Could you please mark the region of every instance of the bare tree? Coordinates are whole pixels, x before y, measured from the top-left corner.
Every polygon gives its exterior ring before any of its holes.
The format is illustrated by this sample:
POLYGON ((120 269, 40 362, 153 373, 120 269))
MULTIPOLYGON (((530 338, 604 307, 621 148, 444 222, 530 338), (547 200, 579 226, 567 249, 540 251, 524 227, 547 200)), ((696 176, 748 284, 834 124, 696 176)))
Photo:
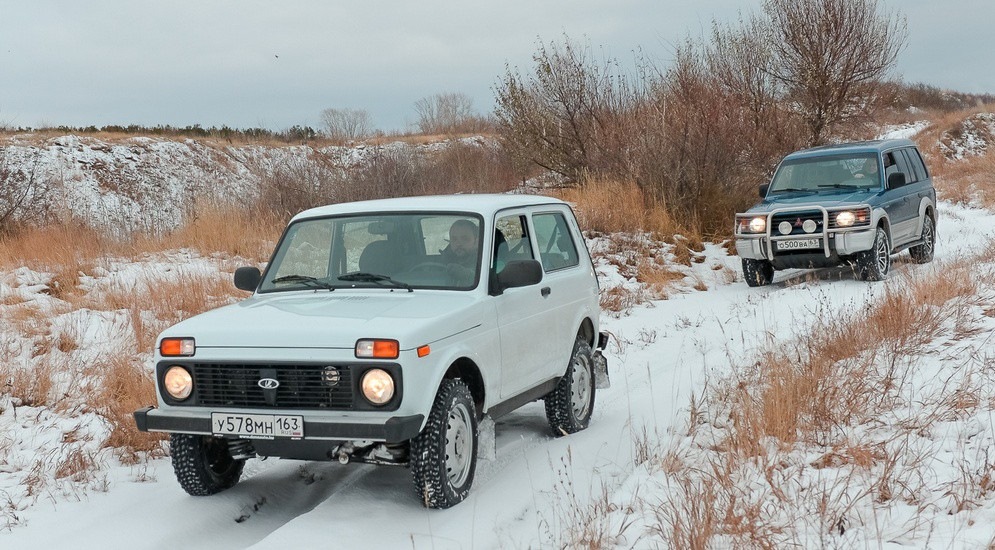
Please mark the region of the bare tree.
POLYGON ((372 126, 370 114, 366 110, 345 108, 341 109, 335 108, 329 108, 321 111, 321 117, 327 136, 332 140, 342 143, 364 139, 371 134, 372 126))
POLYGON ((634 130, 630 114, 639 102, 640 85, 621 71, 613 60, 596 61, 588 47, 565 40, 562 44, 541 45, 534 56, 535 66, 533 73, 526 78, 508 69, 496 88, 498 128, 506 149, 521 163, 531 163, 564 176, 570 183, 579 183, 585 174, 614 172, 624 176, 631 171, 628 155, 631 151, 630 142, 634 130))
POLYGON ((472 98, 463 93, 442 93, 422 98, 415 102, 414 106, 419 118, 417 125, 421 133, 428 134, 460 133, 476 125, 480 118, 473 109, 472 98))
MULTIPOLYGON (((35 156, 30 168, 26 172, 12 167, 7 155, 3 155, 0 159, 0 232, 9 230, 17 218, 27 215, 24 211, 26 206, 30 206, 32 201, 37 198, 37 185, 36 176, 39 158, 35 156)), ((4 152, 1 147, 0 152, 4 152)))
POLYGON ((906 25, 904 17, 883 12, 877 0, 766 0, 763 10, 769 25, 769 42, 773 59, 769 73, 785 86, 788 97, 799 105, 802 116, 810 131, 810 145, 821 144, 831 126, 867 116, 867 106, 875 104, 874 98, 906 42, 906 25))

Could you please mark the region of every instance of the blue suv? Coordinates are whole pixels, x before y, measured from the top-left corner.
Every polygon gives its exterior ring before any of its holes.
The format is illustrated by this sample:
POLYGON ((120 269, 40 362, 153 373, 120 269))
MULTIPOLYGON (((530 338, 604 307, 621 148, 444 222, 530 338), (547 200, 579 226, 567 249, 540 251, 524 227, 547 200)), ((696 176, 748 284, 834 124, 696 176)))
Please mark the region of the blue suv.
POLYGON ((882 280, 889 272, 892 254, 908 249, 914 262, 925 263, 933 259, 936 233, 936 196, 931 177, 915 144, 908 139, 893 139, 825 146, 794 152, 783 159, 769 184, 760 186, 761 201, 744 213, 736 213, 735 234, 737 251, 742 260, 744 277, 749 286, 763 286, 772 283, 775 270, 851 265, 862 280, 882 280))

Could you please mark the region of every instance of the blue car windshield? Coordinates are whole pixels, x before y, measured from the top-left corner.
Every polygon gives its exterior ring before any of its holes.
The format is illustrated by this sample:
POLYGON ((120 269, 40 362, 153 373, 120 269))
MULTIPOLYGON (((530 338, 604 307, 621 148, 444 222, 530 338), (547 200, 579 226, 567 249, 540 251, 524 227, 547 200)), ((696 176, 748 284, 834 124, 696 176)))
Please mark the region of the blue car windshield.
POLYGON ((803 192, 815 193, 842 189, 862 190, 877 189, 882 188, 881 168, 878 155, 874 153, 861 153, 844 155, 826 156, 785 160, 778 168, 769 188, 768 194, 803 192))

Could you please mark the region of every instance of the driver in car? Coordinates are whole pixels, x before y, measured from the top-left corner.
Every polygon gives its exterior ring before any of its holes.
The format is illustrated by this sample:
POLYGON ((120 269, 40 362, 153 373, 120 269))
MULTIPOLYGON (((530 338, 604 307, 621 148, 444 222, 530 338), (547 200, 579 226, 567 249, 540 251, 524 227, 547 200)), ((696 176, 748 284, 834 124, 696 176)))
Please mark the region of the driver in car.
POLYGON ((443 260, 447 265, 447 269, 456 286, 468 286, 473 283, 476 273, 478 261, 478 228, 472 221, 465 219, 459 219, 452 224, 449 231, 449 243, 447 247, 440 251, 443 260))

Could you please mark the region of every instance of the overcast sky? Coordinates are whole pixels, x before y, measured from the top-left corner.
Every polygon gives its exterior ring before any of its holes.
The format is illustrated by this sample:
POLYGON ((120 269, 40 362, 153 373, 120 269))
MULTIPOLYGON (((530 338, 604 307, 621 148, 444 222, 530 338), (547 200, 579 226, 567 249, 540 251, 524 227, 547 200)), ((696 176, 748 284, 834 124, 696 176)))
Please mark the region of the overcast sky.
MULTIPOLYGON (((707 31, 713 19, 734 23, 739 13, 758 9, 762 0, 699 0, 692 2, 636 0, 519 0, 446 2, 441 0, 279 1, 32 1, 0 0, 0 125, 25 126, 64 125, 155 124, 282 128, 297 124, 320 127, 320 111, 328 106, 367 109, 379 129, 408 130, 417 117, 412 104, 420 98, 444 91, 470 94, 478 112, 493 109, 493 86, 507 64, 527 72, 538 41, 560 40, 564 35, 583 41, 625 62, 634 59, 636 49, 665 67, 671 58, 674 44, 707 31)), ((899 59, 896 73, 906 80, 969 92, 995 92, 995 32, 995 0, 880 0, 884 9, 901 12, 908 19, 909 43, 899 59)))

